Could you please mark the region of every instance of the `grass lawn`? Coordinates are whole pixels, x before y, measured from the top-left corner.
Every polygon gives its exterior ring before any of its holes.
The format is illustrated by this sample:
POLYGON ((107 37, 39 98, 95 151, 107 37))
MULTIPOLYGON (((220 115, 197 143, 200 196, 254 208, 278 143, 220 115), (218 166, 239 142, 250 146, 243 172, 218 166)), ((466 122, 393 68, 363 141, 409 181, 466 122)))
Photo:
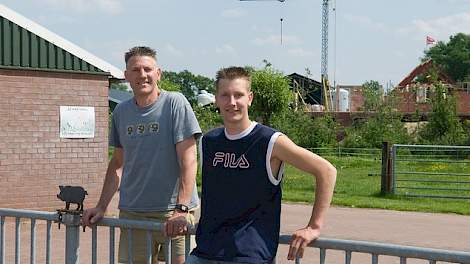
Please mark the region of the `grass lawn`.
MULTIPOLYGON (((420 198, 389 195, 385 196, 380 195, 380 182, 381 160, 366 159, 358 157, 327 157, 337 168, 338 174, 333 202, 334 205, 350 207, 373 208, 377 208, 395 210, 428 212, 451 213, 466 215, 470 215, 470 200, 460 199, 426 198, 420 198)), ((287 166, 283 185, 283 197, 284 201, 312 203, 314 194, 313 189, 314 178, 292 167, 287 166)))

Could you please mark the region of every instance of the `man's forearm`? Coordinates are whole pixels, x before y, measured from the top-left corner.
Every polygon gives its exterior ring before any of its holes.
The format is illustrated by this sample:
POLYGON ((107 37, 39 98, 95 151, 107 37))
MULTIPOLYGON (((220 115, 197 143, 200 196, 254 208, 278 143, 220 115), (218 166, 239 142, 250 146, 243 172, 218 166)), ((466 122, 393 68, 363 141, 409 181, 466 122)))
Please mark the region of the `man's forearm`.
POLYGON ((118 189, 119 185, 119 181, 120 177, 114 173, 114 175, 112 174, 108 174, 107 172, 103 186, 100 197, 99 202, 98 202, 96 207, 102 208, 101 209, 105 212, 112 198, 118 189))
POLYGON ((176 145, 180 166, 180 172, 179 191, 178 196, 177 203, 180 204, 188 205, 191 199, 192 193, 193 192, 196 180, 197 166, 197 153, 196 142, 194 138, 189 138, 181 142, 176 145))
POLYGON ((187 160, 188 161, 184 162, 188 164, 182 164, 181 168, 178 199, 177 203, 179 204, 183 204, 188 205, 191 199, 192 194, 196 180, 197 164, 195 159, 191 161, 187 160))
POLYGON ((100 197, 96 207, 100 208, 105 212, 112 198, 118 189, 120 182, 120 178, 122 174, 122 165, 121 152, 117 153, 115 149, 115 154, 111 160, 108 166, 100 197))
POLYGON ((323 226, 324 220, 326 216, 327 211, 330 206, 333 194, 336 177, 336 170, 333 168, 328 171, 324 177, 318 177, 316 180, 316 184, 315 199, 310 220, 308 225, 311 227, 321 229, 323 226))

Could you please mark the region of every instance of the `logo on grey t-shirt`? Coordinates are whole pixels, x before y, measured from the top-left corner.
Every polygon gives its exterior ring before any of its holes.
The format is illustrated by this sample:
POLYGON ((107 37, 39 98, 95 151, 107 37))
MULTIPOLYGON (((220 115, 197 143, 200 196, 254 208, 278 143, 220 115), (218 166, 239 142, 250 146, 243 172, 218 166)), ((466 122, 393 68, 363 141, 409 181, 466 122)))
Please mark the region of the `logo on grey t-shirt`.
POLYGON ((158 133, 159 129, 159 123, 157 122, 150 122, 152 123, 144 124, 128 125, 127 128, 127 135, 131 137, 137 135, 147 135, 153 133, 158 133))

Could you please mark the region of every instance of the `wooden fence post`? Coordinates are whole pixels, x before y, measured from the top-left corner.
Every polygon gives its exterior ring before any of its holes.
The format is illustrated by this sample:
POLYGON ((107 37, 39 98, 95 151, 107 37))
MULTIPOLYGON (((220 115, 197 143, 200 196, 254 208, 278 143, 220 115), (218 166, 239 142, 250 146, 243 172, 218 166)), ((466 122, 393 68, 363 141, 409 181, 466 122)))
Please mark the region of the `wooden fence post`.
POLYGON ((382 145, 382 162, 381 183, 381 194, 390 194, 392 190, 391 185, 392 185, 391 170, 391 154, 390 156, 391 143, 389 142, 383 142, 382 145))

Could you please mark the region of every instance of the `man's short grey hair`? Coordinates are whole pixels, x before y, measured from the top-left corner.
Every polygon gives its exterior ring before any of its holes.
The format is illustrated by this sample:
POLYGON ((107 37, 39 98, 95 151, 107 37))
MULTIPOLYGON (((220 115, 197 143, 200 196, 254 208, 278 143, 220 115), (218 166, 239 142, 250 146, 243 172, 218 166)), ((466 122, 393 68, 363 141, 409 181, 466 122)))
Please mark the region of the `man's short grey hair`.
POLYGON ((148 56, 154 58, 156 61, 156 51, 153 49, 149 47, 143 46, 138 46, 130 49, 129 51, 125 53, 125 62, 127 66, 127 64, 131 57, 136 56, 148 56))

